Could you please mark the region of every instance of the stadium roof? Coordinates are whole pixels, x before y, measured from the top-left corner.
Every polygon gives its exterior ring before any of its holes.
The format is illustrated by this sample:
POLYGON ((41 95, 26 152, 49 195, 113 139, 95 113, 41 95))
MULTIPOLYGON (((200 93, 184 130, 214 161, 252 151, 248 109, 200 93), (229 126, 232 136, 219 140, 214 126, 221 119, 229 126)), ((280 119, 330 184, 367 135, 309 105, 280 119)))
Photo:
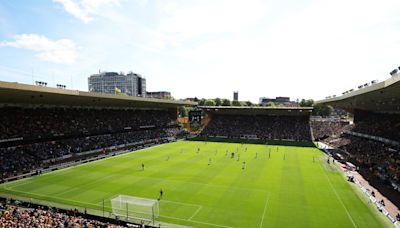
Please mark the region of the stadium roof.
POLYGON ((229 115, 280 115, 293 116, 306 115, 310 115, 313 109, 312 107, 271 107, 249 106, 199 106, 199 108, 210 114, 229 115))
POLYGON ((151 108, 173 108, 186 105, 189 106, 193 106, 198 103, 193 102, 168 100, 147 98, 96 93, 47 87, 16 83, 4 82, 0 81, 0 103, 13 104, 29 104, 52 105, 79 106, 102 107, 128 107, 151 108))
POLYGON ((382 82, 376 83, 351 92, 345 94, 341 96, 328 98, 323 100, 317 101, 316 100, 315 104, 322 103, 330 105, 350 111, 357 109, 378 112, 400 112, 400 75, 398 74, 382 82))

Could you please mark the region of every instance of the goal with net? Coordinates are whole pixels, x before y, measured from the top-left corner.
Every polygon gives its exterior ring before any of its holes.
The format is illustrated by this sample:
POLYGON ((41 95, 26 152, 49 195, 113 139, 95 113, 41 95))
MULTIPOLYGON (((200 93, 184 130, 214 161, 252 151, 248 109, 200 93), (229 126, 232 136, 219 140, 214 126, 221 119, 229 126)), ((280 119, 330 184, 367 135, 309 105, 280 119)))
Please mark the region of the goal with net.
POLYGON ((159 204, 158 200, 143 198, 131 196, 123 195, 119 195, 111 199, 111 203, 112 209, 113 214, 122 218, 125 217, 128 219, 134 219, 145 220, 153 222, 158 218, 159 214, 159 204))

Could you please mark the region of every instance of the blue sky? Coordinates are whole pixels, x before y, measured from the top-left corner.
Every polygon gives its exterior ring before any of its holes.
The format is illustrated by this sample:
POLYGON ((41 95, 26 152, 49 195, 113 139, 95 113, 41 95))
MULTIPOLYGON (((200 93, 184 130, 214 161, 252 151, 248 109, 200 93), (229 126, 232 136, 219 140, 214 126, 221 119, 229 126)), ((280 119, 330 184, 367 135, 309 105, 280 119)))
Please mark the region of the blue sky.
POLYGON ((292 100, 304 98, 322 99, 326 96, 340 93, 372 80, 384 80, 390 76, 389 72, 399 66, 400 36, 400 1, 394 0, 373 1, 369 0, 304 1, 234 0, 156 0, 46 0, 26 1, 1 0, 0 5, 0 80, 32 84, 32 79, 46 81, 49 85, 64 84, 69 88, 87 90, 87 76, 99 71, 136 72, 146 77, 148 91, 169 90, 175 98, 196 97, 216 98, 232 98, 232 91, 239 90, 239 99, 257 102, 259 97, 291 96, 292 100))

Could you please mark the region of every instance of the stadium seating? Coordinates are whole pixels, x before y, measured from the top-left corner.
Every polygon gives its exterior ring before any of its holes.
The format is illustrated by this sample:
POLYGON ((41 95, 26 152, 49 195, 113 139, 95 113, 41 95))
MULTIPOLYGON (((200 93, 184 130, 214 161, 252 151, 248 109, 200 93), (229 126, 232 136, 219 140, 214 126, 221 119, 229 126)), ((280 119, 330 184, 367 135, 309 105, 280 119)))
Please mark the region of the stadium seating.
POLYGON ((164 127, 173 124, 177 123, 168 112, 163 110, 143 110, 121 109, 99 109, 77 108, 30 108, 8 107, 2 107, 0 111, 0 139, 6 139, 22 137, 27 138, 49 138, 61 135, 88 135, 109 133, 121 131, 128 128, 133 129, 139 129, 144 126, 164 127))
POLYGON ((357 118, 355 121, 355 125, 353 131, 370 135, 375 136, 381 137, 400 142, 400 115, 380 113, 364 112, 359 111, 357 114, 357 118))
POLYGON ((311 125, 313 129, 314 137, 321 137, 322 141, 333 147, 341 150, 345 160, 349 161, 353 163, 368 174, 377 178, 390 187, 400 191, 400 147, 395 144, 391 144, 373 138, 376 136, 399 142, 399 129, 399 116, 390 114, 376 114, 364 112, 359 117, 356 123, 349 125, 343 125, 338 121, 334 123, 326 121, 312 121, 311 125), (368 138, 355 135, 352 133, 361 133, 372 137, 368 138))
POLYGON ((249 136, 256 136, 260 139, 275 139, 282 140, 305 141, 311 141, 311 133, 308 116, 277 116, 261 115, 257 116, 235 115, 213 115, 209 123, 203 131, 202 130, 201 136, 213 137, 220 136, 231 138, 239 138, 249 136))
POLYGON ((340 135, 342 131, 346 129, 347 130, 351 128, 349 121, 345 121, 333 119, 314 119, 316 120, 311 120, 311 127, 313 134, 314 139, 317 141, 327 138, 334 135, 340 135))
POLYGON ((17 205, 7 205, 0 202, 0 227, 82 227, 115 228, 126 227, 122 225, 118 225, 107 222, 103 222, 93 219, 85 218, 85 215, 73 210, 66 212, 59 211, 58 209, 38 207, 36 208, 16 206, 17 205))
POLYGON ((168 111, 164 110, 95 109, 59 108, 34 108, 4 107, 0 110, 0 152, 0 181, 8 177, 19 175, 73 158, 84 152, 97 150, 99 155, 101 149, 130 144, 150 140, 155 144, 163 141, 160 139, 171 137, 183 137, 185 134, 168 111))
POLYGON ((347 135, 343 135, 342 138, 346 139, 346 142, 342 144, 339 148, 348 152, 349 156, 348 160, 349 160, 358 166, 367 170, 373 175, 386 182, 391 185, 393 184, 394 186, 399 185, 400 181, 400 148, 395 146, 391 146, 380 142, 359 137, 355 136, 347 135))

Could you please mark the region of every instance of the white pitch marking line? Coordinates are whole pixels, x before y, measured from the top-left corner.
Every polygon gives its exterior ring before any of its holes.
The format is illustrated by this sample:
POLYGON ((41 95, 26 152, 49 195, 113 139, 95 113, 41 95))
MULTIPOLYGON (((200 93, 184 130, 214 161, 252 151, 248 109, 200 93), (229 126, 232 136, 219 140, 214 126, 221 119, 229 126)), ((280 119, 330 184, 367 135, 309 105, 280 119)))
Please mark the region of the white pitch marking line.
POLYGON ((112 175, 110 175, 99 178, 95 180, 89 181, 84 184, 80 185, 77 187, 70 187, 64 191, 57 193, 58 196, 64 195, 64 194, 78 190, 79 190, 84 186, 92 185, 92 184, 100 182, 103 180, 108 179, 112 177, 116 176, 116 174, 112 175))
POLYGON ((191 220, 179 218, 170 216, 160 215, 159 217, 169 218, 172 219, 191 222, 202 224, 209 225, 217 227, 229 228, 233 228, 234 227, 228 226, 227 226, 211 223, 203 222, 195 220, 191 220))
POLYGON ((347 215, 352 223, 354 227, 358 228, 357 227, 357 226, 354 221, 347 208, 344 204, 337 192, 336 190, 333 186, 330 180, 330 179, 327 174, 325 168, 321 166, 321 167, 324 171, 324 173, 326 177, 327 178, 330 185, 330 186, 334 192, 337 198, 345 210, 347 215))
POLYGON ((12 190, 13 189, 17 187, 33 183, 33 181, 26 181, 28 182, 23 182, 15 185, 11 185, 8 187, 7 188, 12 190))
POLYGON ((261 222, 259 227, 261 228, 262 227, 265 215, 265 211, 266 212, 269 199, 269 194, 268 196, 265 203, 263 212, 261 222))
MULTIPOLYGON (((81 201, 76 201, 60 197, 58 197, 46 195, 39 194, 27 192, 25 191, 14 190, 7 188, 5 189, 7 189, 14 192, 24 193, 24 194, 37 196, 44 197, 52 199, 57 199, 64 200, 64 201, 77 203, 85 205, 89 205, 98 206, 97 204, 89 203, 81 201)), ((61 204, 65 205, 65 203, 53 202, 50 200, 41 200, 43 201, 51 203, 61 204)), ((32 197, 25 196, 21 196, 19 197, 26 198, 30 198, 32 197)), ((69 206, 77 206, 79 205, 73 205, 73 204, 69 206)), ((84 207, 85 206, 78 206, 80 207, 84 207)), ((36 200, 40 200, 42 199, 38 199, 36 200)), ((18 194, 17 197, 18 199, 18 194)))
POLYGON ((199 211, 204 207, 200 206, 198 208, 192 215, 188 220, 192 220, 192 218, 194 218, 199 212, 199 211))
POLYGON ((198 207, 202 205, 195 204, 185 203, 175 201, 165 200, 163 199, 159 202, 165 202, 169 203, 167 202, 172 203, 183 205, 194 206, 198 207))

